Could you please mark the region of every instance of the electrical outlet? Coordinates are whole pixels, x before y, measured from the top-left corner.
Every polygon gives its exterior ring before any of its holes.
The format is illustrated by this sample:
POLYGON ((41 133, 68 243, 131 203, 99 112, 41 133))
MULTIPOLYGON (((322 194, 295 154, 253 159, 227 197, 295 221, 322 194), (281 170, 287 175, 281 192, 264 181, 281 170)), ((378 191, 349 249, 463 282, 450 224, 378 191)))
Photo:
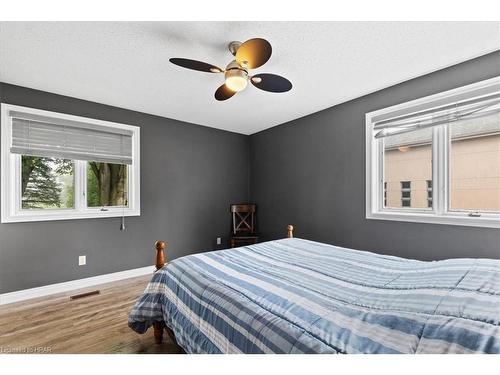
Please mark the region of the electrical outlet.
POLYGON ((221 245, 221 237, 217 237, 216 242, 217 245, 221 245))
POLYGON ((86 255, 81 255, 83 256, 79 256, 78 260, 78 264, 79 266, 86 265, 86 255))

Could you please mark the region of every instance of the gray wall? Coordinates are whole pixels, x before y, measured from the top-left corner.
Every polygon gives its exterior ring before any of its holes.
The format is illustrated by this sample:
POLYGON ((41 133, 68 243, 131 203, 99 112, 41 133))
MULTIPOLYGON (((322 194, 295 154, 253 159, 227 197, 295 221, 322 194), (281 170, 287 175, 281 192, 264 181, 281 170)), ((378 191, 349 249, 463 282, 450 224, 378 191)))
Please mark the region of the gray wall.
POLYGON ((250 142, 251 188, 251 199, 259 205, 259 228, 265 240, 284 237, 286 223, 294 223, 297 236, 342 246, 425 260, 459 257, 481 257, 500 258, 500 230, 482 228, 372 220, 365 219, 365 113, 382 108, 500 75, 500 51, 385 89, 253 135, 250 142))
POLYGON ((155 239, 162 239, 168 242, 167 257, 171 259, 193 252, 215 249, 215 236, 227 237, 230 229, 229 203, 247 201, 249 187, 248 174, 249 138, 245 136, 136 112, 1 83, 0 88, 0 98, 2 102, 134 125, 141 126, 141 216, 126 218, 127 231, 119 231, 120 218, 0 224, 0 293, 29 288, 107 273, 141 267, 153 264, 154 256, 153 244, 155 239), (87 254, 87 266, 78 267, 79 254, 87 254))

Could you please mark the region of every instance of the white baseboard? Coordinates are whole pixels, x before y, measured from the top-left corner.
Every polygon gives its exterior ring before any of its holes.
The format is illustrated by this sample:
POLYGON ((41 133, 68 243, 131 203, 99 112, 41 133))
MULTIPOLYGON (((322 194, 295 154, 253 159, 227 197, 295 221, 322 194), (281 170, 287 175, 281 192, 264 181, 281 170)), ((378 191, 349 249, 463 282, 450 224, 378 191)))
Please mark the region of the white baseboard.
POLYGON ((145 267, 123 271, 76 280, 54 284, 28 289, 12 292, 0 294, 0 305, 8 304, 21 301, 74 290, 93 286, 106 283, 150 274, 151 276, 155 269, 154 265, 145 267))

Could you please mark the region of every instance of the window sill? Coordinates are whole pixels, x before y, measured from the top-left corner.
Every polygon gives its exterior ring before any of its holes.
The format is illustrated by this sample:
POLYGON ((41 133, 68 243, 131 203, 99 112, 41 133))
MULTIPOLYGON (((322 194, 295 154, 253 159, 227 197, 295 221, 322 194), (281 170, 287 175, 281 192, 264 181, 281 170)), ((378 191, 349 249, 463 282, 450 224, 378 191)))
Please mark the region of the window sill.
POLYGON ((106 218, 128 216, 140 216, 140 210, 135 210, 129 209, 124 211, 120 208, 109 209, 109 211, 89 210, 77 212, 65 210, 57 210, 50 212, 36 212, 18 213, 14 215, 4 216, 0 219, 2 223, 37 222, 40 221, 56 221, 61 220, 84 219, 106 218))
POLYGON ((381 211, 377 212, 366 213, 366 219, 384 220, 408 222, 412 222, 434 224, 454 225, 491 228, 500 228, 500 218, 492 215, 477 217, 471 217, 461 214, 437 215, 429 213, 388 212, 381 211))

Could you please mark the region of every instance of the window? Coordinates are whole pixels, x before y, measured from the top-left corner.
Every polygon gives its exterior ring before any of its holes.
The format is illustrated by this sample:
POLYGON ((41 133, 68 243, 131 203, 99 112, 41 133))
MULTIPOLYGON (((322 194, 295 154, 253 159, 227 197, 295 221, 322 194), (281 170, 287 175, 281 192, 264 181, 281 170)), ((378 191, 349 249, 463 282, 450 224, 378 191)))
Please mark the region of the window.
POLYGON ((128 193, 127 189, 128 185, 127 180, 128 170, 127 165, 119 164, 92 162, 87 162, 86 179, 87 195, 87 207, 128 207, 128 193))
POLYGON ((424 209, 428 208, 427 195, 426 180, 432 179, 432 129, 422 129, 417 131, 392 136, 386 138, 382 141, 384 145, 383 171, 384 175, 384 182, 391 187, 386 208, 399 209, 403 208, 414 209, 424 209))
POLYGON ((370 219, 378 219, 479 226, 500 228, 500 76, 492 79, 366 114, 367 179, 366 216, 370 219))
POLYGON ((433 207, 432 198, 433 200, 432 185, 432 180, 428 180, 426 181, 427 185, 427 206, 428 208, 432 208, 433 207))
POLYGON ((43 209, 74 208, 74 165, 73 160, 21 155, 20 192, 22 210, 43 209))
POLYGON ((449 156, 450 210, 457 212, 465 211, 486 212, 500 212, 500 118, 498 113, 493 113, 475 119, 459 121, 449 128, 450 147, 449 156))
POLYGON ((387 207, 387 182, 384 182, 384 207, 387 207))
POLYGON ((411 181, 402 181, 401 184, 401 207, 411 207, 411 181))
POLYGON ((113 123, 12 105, 2 104, 2 148, 1 152, 2 222, 12 222, 140 215, 139 167, 139 127, 113 123))

